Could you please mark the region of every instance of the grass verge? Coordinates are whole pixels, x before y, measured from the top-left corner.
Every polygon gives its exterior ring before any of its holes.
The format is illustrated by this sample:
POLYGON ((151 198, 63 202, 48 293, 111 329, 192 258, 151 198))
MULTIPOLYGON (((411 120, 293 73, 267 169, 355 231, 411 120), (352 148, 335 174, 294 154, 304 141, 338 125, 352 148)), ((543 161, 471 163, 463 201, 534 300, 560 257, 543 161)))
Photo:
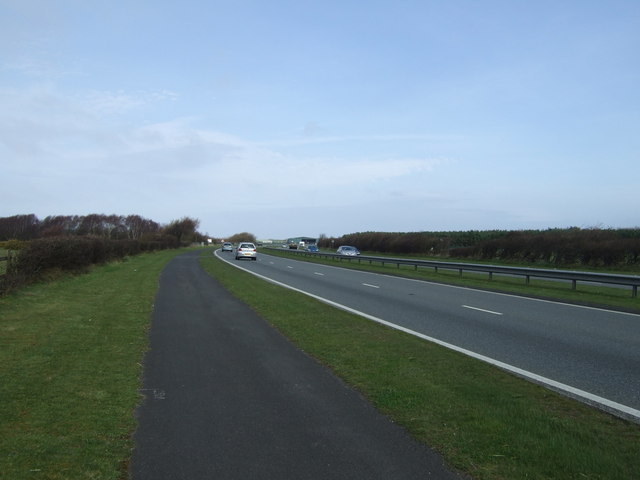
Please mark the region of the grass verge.
POLYGON ((136 256, 121 262, 93 268, 88 274, 67 277, 48 283, 33 285, 0 299, 0 478, 13 480, 30 479, 119 479, 127 477, 126 467, 132 446, 131 433, 135 426, 133 412, 140 399, 138 394, 142 356, 147 345, 146 333, 161 270, 172 257, 181 252, 176 250, 136 256))
MULTIPOLYGON (((359 263, 357 258, 329 259, 309 255, 305 256, 292 254, 285 250, 263 249, 261 253, 315 263, 399 276, 487 290, 562 301, 606 308, 616 308, 631 312, 640 312, 640 297, 632 298, 630 288, 621 288, 579 283, 576 290, 572 290, 570 282, 555 281, 531 278, 529 286, 525 282, 524 277, 512 277, 494 274, 492 281, 486 273, 464 272, 461 277, 457 271, 452 270, 440 269, 436 273, 433 268, 426 267, 415 270, 413 266, 402 265, 398 267, 390 262, 384 265, 374 263, 370 264, 363 261, 359 263)), ((630 275, 629 271, 619 273, 630 275)))
POLYGON ((450 465, 478 479, 634 479, 640 471, 640 427, 595 410, 487 365, 441 347, 330 307, 308 297, 265 282, 209 256, 202 256, 201 263, 208 272, 219 280, 235 295, 248 304, 304 351, 326 365, 347 382, 361 391, 377 408, 420 440, 441 452, 450 465))

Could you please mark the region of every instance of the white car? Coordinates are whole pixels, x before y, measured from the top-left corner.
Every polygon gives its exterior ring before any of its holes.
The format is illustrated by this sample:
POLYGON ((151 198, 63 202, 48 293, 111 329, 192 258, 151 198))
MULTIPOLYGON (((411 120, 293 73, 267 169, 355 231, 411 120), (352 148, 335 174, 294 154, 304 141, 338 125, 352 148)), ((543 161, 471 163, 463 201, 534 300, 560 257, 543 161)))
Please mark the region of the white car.
POLYGON ((355 247, 351 246, 340 246, 337 250, 337 254, 341 255, 352 256, 360 255, 360 254, 359 250, 355 247))
POLYGON ((253 243, 245 242, 240 242, 236 250, 235 256, 236 260, 243 258, 249 258, 253 260, 257 260, 257 254, 256 247, 253 243))

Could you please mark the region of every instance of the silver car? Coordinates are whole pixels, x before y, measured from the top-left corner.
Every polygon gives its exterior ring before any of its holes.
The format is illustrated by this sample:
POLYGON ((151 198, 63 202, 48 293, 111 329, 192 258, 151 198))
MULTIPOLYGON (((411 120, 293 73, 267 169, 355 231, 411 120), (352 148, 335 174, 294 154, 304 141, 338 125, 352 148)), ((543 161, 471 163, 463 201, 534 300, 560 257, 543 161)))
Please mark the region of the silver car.
POLYGON ((245 242, 240 242, 236 250, 235 256, 236 260, 243 258, 249 258, 254 261, 257 260, 257 254, 256 247, 253 243, 245 242))
POLYGON ((233 251, 233 244, 229 242, 224 242, 222 246, 222 252, 228 251, 231 252, 233 251))
POLYGON ((359 250, 355 247, 351 246, 340 246, 337 250, 337 254, 341 255, 352 256, 360 255, 360 254, 359 250))

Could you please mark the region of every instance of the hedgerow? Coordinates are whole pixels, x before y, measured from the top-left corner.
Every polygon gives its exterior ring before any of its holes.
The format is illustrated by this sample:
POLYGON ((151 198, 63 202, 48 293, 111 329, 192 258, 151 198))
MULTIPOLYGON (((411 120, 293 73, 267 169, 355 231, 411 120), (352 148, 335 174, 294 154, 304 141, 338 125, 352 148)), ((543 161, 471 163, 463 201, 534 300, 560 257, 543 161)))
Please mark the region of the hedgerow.
POLYGON ((561 267, 577 266, 582 267, 599 267, 616 268, 637 267, 640 263, 640 229, 581 229, 576 227, 567 229, 551 229, 543 231, 528 230, 518 231, 423 232, 403 233, 369 232, 348 234, 337 238, 322 237, 319 243, 323 248, 341 245, 354 245, 361 250, 386 254, 407 254, 456 258, 479 261, 505 260, 525 263, 551 265, 561 267))
POLYGON ((119 260, 145 252, 179 247, 180 243, 177 238, 171 235, 152 234, 144 236, 139 240, 111 240, 99 237, 85 236, 61 236, 35 239, 30 241, 19 241, 3 242, 7 245, 14 247, 7 266, 7 273, 0 277, 0 294, 38 280, 43 277, 46 273, 56 271, 76 273, 86 271, 91 265, 97 265, 119 260))

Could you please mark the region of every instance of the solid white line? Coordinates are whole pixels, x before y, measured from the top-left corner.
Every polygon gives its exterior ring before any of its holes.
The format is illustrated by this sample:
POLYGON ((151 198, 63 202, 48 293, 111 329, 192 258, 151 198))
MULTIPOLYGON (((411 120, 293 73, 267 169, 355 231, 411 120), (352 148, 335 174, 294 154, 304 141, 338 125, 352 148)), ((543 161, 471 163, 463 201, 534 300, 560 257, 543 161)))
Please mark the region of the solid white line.
POLYGON ((487 313, 495 315, 503 315, 503 313, 499 312, 492 311, 475 307, 470 306, 466 305, 462 305, 462 307, 469 309, 470 309, 487 313))
POLYGON ((380 288, 380 286, 364 283, 361 284, 364 286, 365 286, 378 289, 380 288))
POLYGON ((330 300, 299 289, 259 274, 221 257, 215 252, 216 257, 237 268, 245 271, 261 279, 308 296, 324 303, 392 328, 434 343, 505 370, 557 391, 562 392, 568 396, 586 403, 635 421, 640 422, 640 410, 621 404, 556 381, 519 368, 440 340, 392 323, 330 300))

